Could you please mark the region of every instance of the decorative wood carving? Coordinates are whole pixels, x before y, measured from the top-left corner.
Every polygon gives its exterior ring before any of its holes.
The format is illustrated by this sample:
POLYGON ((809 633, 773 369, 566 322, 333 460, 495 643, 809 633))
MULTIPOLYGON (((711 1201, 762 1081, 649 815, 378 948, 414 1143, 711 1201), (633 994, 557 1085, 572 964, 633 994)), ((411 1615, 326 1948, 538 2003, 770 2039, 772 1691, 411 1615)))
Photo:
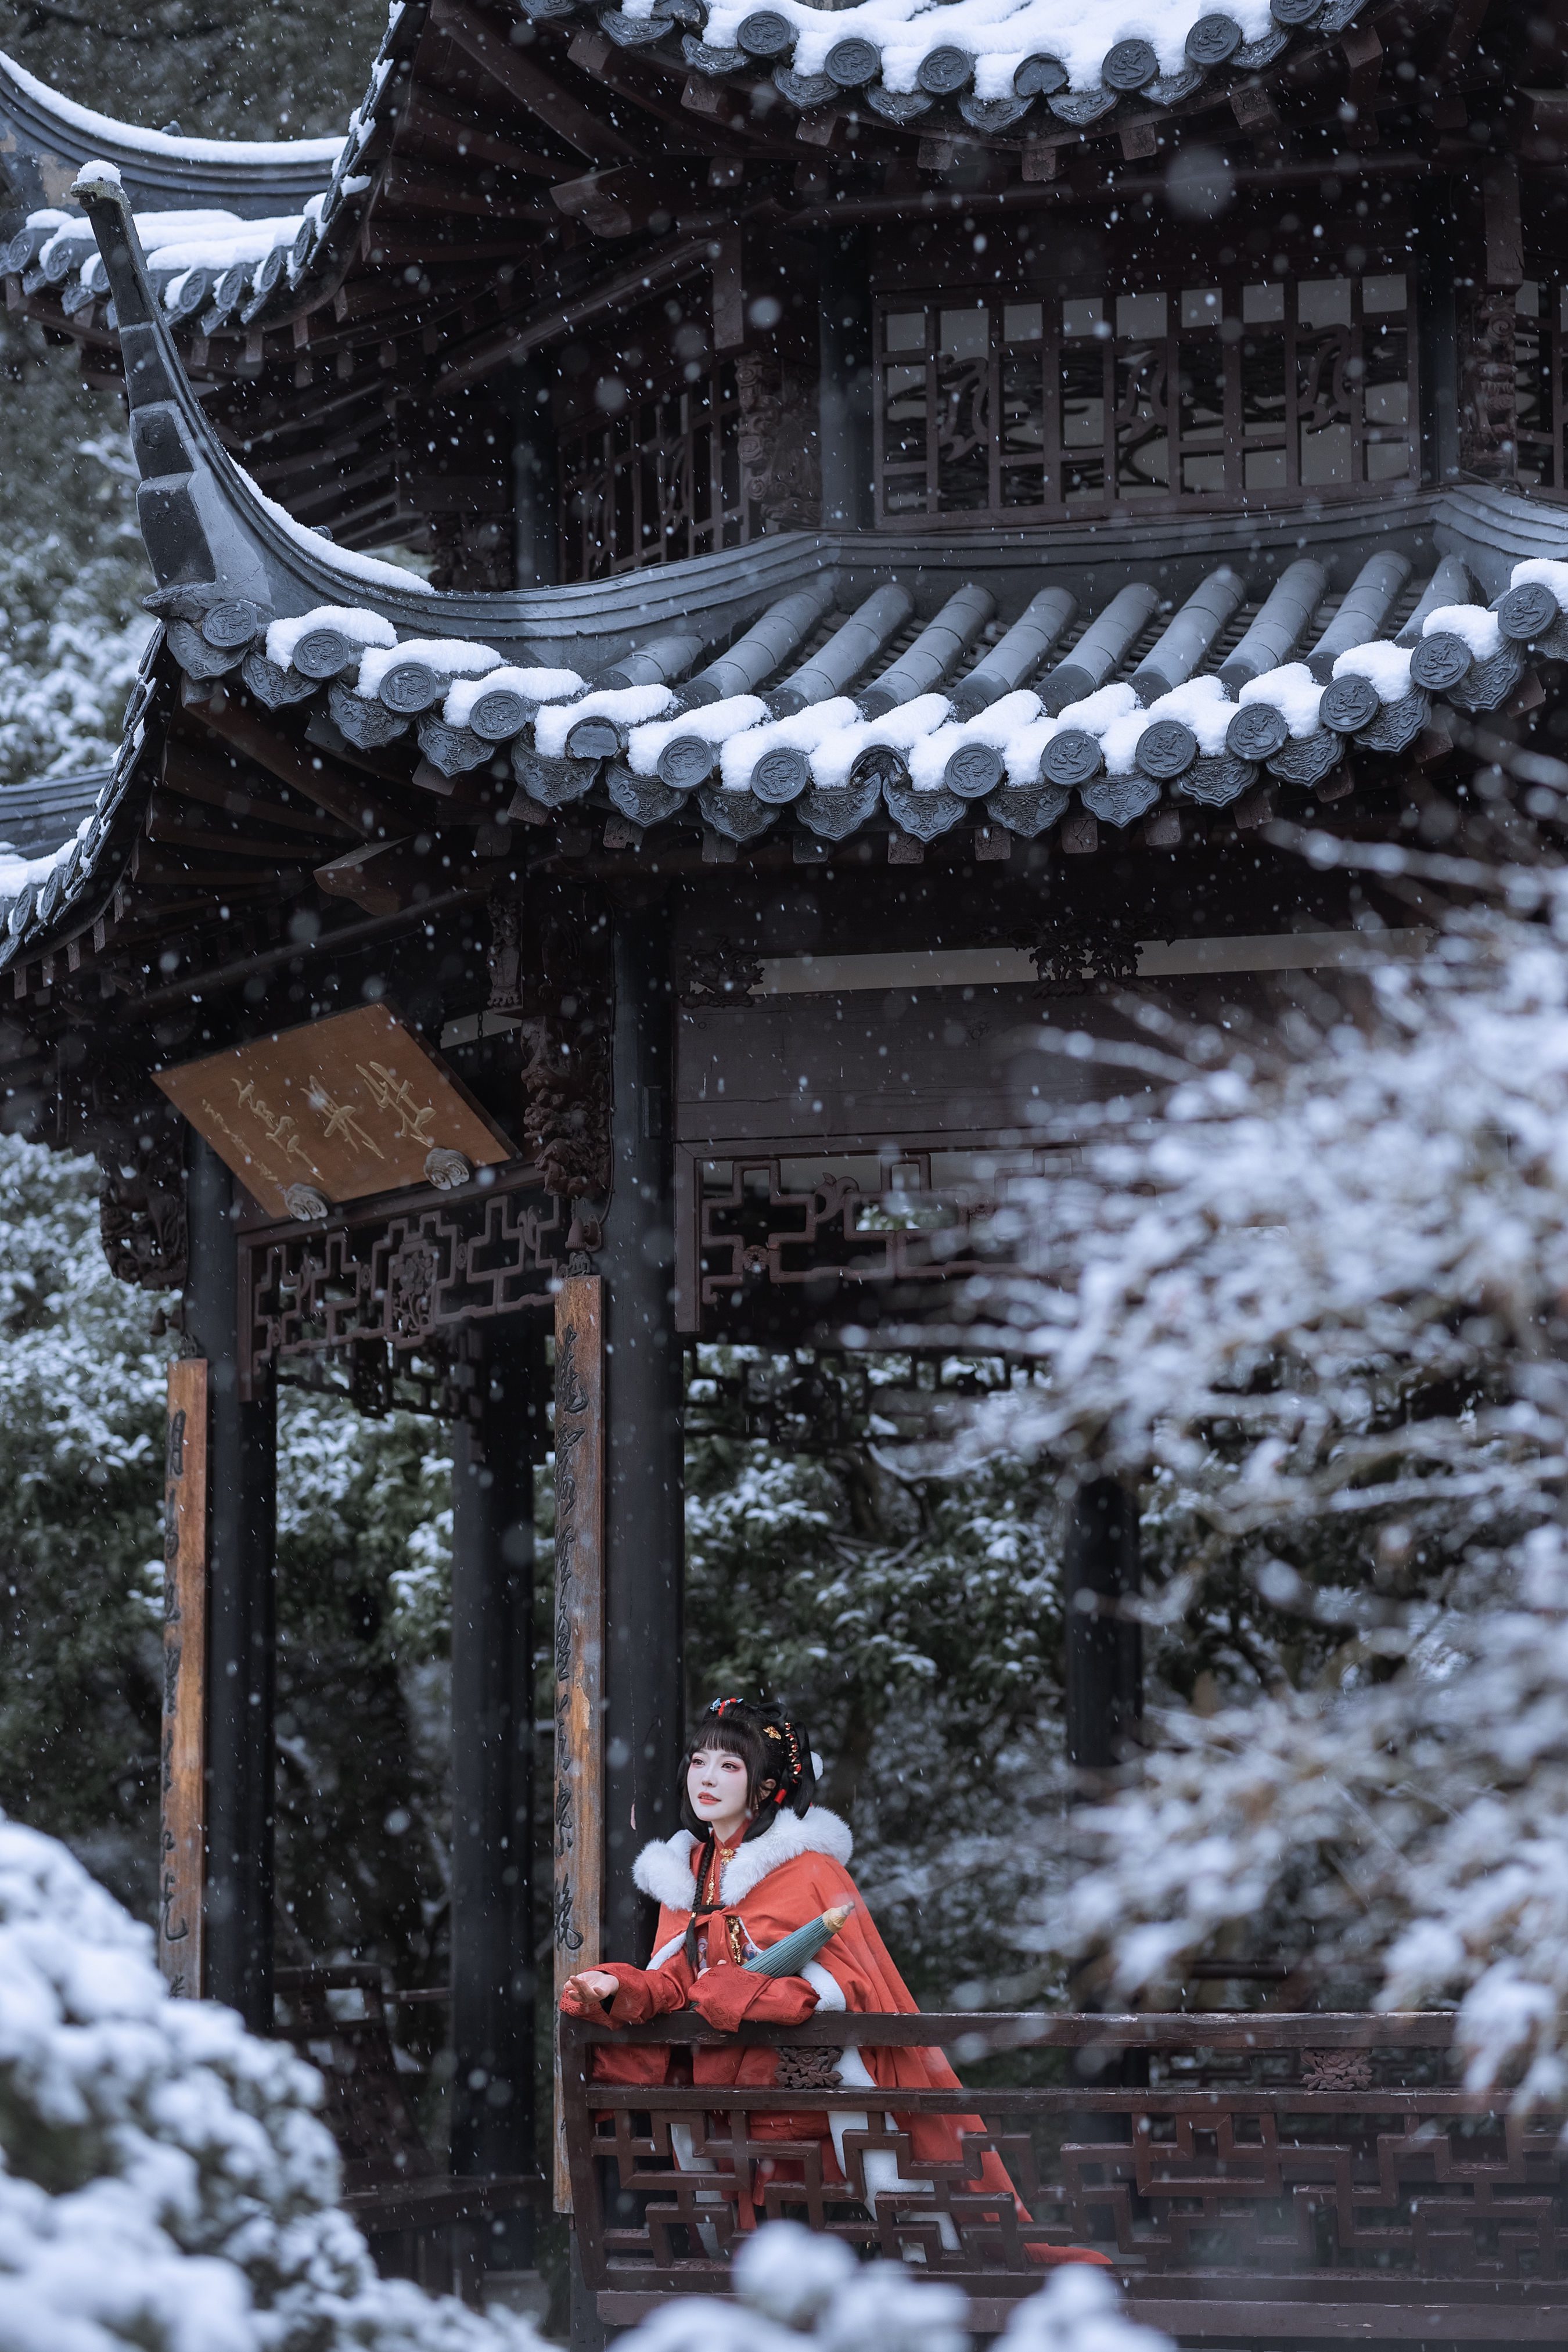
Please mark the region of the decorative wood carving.
POLYGON ((184 1178, 178 1149, 176 1129, 160 1138, 156 1150, 137 1156, 140 1163, 130 1176, 112 1161, 103 1169, 100 1195, 100 1234, 108 1265, 117 1278, 148 1290, 182 1287, 186 1277, 187 1241, 184 1178))
MULTIPOLYGON (((604 1566, 604 1353, 602 1282, 595 1275, 571 1275, 557 1293, 555 1326, 555 1787, 553 1858, 553 1922, 554 1982, 557 1998, 568 1977, 601 1958, 604 1849, 603 1721, 604 1566)), ((556 2060, 554 2121, 554 2193, 557 2210, 572 2210, 572 2194, 566 2158, 560 2063, 556 2060)))
POLYGON ((426 536, 432 561, 430 582, 435 589, 468 593, 501 593, 515 585, 510 518, 507 516, 468 516, 454 514, 437 516, 427 521, 426 536))
POLYGON ((1491 479, 1510 478, 1514 469, 1517 432, 1517 389, 1515 343, 1515 295, 1511 289, 1488 291, 1476 299, 1466 315, 1462 343, 1461 434, 1460 463, 1464 470, 1491 479))
POLYGON ((738 448, 747 498, 760 508, 765 530, 818 528, 821 520, 821 467, 816 417, 816 388, 802 371, 764 353, 752 352, 741 354, 734 362, 741 413, 741 429, 738 448))
POLYGON ((1023 940, 1039 973, 1039 995, 1047 998, 1086 995, 1104 987, 1126 984, 1137 977, 1138 954, 1136 923, 1114 915, 1059 916, 1038 938, 1023 940))
POLYGON ((561 884, 532 894, 526 902, 500 896, 491 901, 490 1008, 521 1014, 524 1147, 542 1172, 545 1189, 573 1199, 606 1194, 609 1181, 609 1056, 610 1013, 607 919, 584 890, 561 884))
POLYGON ((513 1149, 444 1064, 384 1004, 367 1005, 155 1075, 155 1082, 267 1210, 277 1215, 323 1213, 326 1204, 443 1180, 450 1152, 475 1167, 500 1165, 513 1149))
POLYGON ((678 988, 679 1004, 689 1009, 709 1005, 738 1004, 746 1002, 762 977, 762 960, 725 936, 705 949, 689 950, 681 959, 678 988))
POLYGON ((199 1999, 203 1991, 203 1910, 205 1885, 205 1756, 207 1532, 207 1363, 189 1357, 169 1365, 164 1516, 164 1604, 159 1899, 157 1927, 159 1963, 174 1994, 199 1999))

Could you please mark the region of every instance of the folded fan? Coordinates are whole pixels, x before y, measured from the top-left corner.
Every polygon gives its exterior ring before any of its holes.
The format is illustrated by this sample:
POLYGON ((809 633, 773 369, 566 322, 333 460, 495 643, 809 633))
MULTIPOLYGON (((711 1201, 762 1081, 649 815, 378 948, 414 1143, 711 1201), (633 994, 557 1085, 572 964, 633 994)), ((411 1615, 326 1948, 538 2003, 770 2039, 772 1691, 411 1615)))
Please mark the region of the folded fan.
POLYGON ((811 1919, 763 1950, 757 1952, 742 1965, 749 1971, 780 1979, 800 1973, 840 1929, 855 1906, 851 1902, 826 1909, 820 1916, 811 1919))

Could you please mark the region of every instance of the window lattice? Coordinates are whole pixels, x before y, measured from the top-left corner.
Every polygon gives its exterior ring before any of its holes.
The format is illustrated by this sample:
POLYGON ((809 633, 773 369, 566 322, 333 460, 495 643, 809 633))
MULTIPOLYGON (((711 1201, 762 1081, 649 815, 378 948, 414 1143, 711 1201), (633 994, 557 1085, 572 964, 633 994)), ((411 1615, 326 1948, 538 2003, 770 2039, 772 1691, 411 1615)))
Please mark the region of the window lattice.
POLYGON ((603 577, 744 544, 755 529, 744 490, 739 455, 741 412, 733 366, 727 364, 707 377, 660 396, 631 402, 620 415, 561 444, 562 572, 566 580, 603 577))
POLYGON ((879 519, 892 523, 950 512, 1011 520, 1099 514, 1135 501, 1172 506, 1321 496, 1415 477, 1418 470, 1415 315, 1405 274, 1394 273, 1055 299, 886 296, 878 312, 877 461, 879 519))

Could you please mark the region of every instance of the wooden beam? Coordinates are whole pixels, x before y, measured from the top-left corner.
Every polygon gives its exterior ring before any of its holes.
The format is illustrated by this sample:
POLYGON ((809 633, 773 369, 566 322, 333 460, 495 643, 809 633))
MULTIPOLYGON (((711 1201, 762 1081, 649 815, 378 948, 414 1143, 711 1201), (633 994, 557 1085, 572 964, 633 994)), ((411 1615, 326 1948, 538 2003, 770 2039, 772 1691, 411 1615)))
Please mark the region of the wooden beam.
POLYGON ((554 226, 534 197, 534 190, 512 177, 509 185, 488 190, 474 184, 472 175, 466 177, 427 162, 404 155, 391 161, 379 190, 379 201, 402 213, 427 213, 438 218, 453 215, 470 215, 488 219, 503 218, 513 229, 521 223, 536 222, 543 228, 554 226))
POLYGON ((230 816, 258 822, 281 832, 304 835, 318 842, 360 837, 342 823, 312 804, 310 809, 285 804, 262 790, 229 758, 216 756, 179 736, 172 736, 165 744, 162 782, 170 793, 221 810, 230 816))
POLYGON ((339 818, 361 839, 380 830, 391 835, 407 831, 408 818, 344 769, 329 764, 325 755, 273 730, 254 703, 216 688, 196 714, 213 733, 239 749, 264 769, 339 818))
POLYGON ((1489 0, 1457 0, 1441 53, 1433 70, 1433 78, 1440 86, 1449 81, 1459 65, 1473 47, 1489 11, 1489 0))
POLYGON ((429 142, 444 159, 454 152, 493 163, 514 173, 554 180, 562 167, 558 162, 520 146, 459 112, 438 103, 428 90, 417 86, 409 92, 394 136, 395 152, 403 152, 429 142))
MULTIPOLYGON (((573 37, 567 51, 568 59, 605 87, 625 98, 663 128, 666 137, 657 143, 676 153, 707 157, 712 149, 711 133, 693 125, 681 98, 665 96, 669 87, 663 60, 640 59, 635 52, 618 50, 598 28, 583 25, 573 37)), ((726 143, 736 159, 770 155, 782 158, 791 154, 791 138, 768 133, 761 113, 751 113, 752 92, 731 87, 727 90, 731 116, 725 125, 726 143), (735 109, 742 112, 741 135, 731 140, 735 109)))
POLYGON ((432 29, 444 36, 521 108, 578 152, 592 160, 636 157, 633 144, 568 94, 552 78, 531 63, 505 38, 478 19, 459 0, 433 0, 428 20, 432 29))
POLYGON ((184 852, 178 858, 162 856, 145 835, 133 845, 131 873, 139 887, 170 886, 198 892, 243 887, 272 886, 278 893, 297 889, 305 871, 298 865, 281 865, 275 859, 230 866, 206 855, 206 850, 184 852))
MULTIPOLYGON (((555 1758, 553 1945, 556 1999, 570 1976, 601 1959, 604 1861, 604 1540, 605 1374, 603 1285, 596 1275, 567 1275, 557 1294, 555 1314, 555 1758)), ((560 2212, 572 2210, 557 2049, 554 2081, 554 2203, 560 2212)))
POLYGON ((720 353, 740 350, 745 342, 745 312, 742 266, 742 237, 737 230, 720 238, 712 267, 711 312, 715 352, 720 353))
MULTIPOLYGON (((448 895, 450 885, 443 892, 439 875, 440 836, 432 835, 430 850, 421 856, 415 848, 415 837, 363 847, 316 867, 313 877, 318 887, 328 896, 348 899, 373 916, 391 914, 405 908, 413 909, 438 895, 448 895)), ((482 895, 485 884, 476 877, 472 895, 482 895)))
POLYGON ((160 1966, 174 1995, 195 1999, 203 1996, 203 1916, 205 1852, 205 1738, 208 1416, 206 1360, 184 1357, 168 1366, 164 1519, 164 1601, 158 1950, 160 1966))
POLYGON ((574 299, 524 317, 513 326, 489 330, 478 344, 451 352, 437 373, 437 387, 444 394, 487 374, 504 359, 521 355, 625 307, 633 307, 669 285, 698 276, 710 267, 711 236, 705 234, 655 252, 643 262, 574 299))

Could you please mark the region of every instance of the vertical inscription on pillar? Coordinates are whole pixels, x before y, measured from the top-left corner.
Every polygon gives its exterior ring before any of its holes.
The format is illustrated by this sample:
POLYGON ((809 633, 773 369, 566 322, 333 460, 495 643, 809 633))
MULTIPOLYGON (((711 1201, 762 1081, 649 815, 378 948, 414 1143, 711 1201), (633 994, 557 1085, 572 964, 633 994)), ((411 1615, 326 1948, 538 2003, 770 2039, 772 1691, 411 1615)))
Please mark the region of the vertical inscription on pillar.
POLYGON ((203 1992, 203 1910, 205 1874, 205 1749, 206 1611, 207 1363, 202 1359, 184 1359, 169 1366, 164 1517, 164 1636, 162 1731, 158 1955, 173 1993, 197 1999, 203 1992))
MULTIPOLYGON (((574 1274, 563 1281, 557 1295, 555 1328, 555 1780, 553 1829, 553 1945, 556 1995, 571 1975, 600 1958, 604 1848, 603 1738, 604 1556, 604 1375, 602 1286, 598 1276, 574 1274)), ((573 2210, 564 2146, 559 2055, 555 2083, 554 2200, 558 2211, 573 2210)))

